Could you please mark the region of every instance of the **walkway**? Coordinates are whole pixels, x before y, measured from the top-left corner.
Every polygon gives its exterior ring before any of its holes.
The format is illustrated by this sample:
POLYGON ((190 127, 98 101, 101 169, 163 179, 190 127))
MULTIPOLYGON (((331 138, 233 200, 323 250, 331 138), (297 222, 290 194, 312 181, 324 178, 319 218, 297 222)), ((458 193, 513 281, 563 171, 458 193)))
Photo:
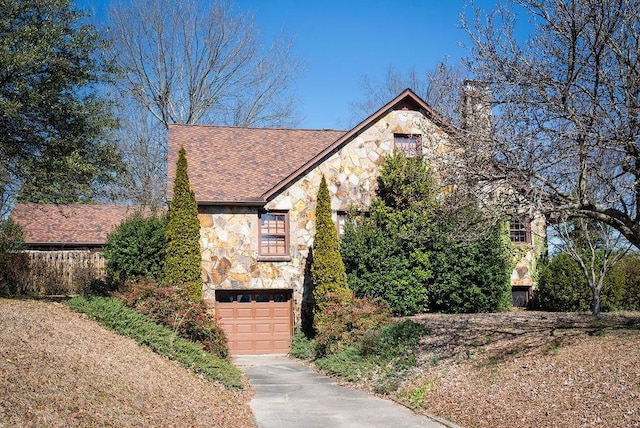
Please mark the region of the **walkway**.
POLYGON ((259 428, 361 428, 416 427, 441 428, 445 426, 427 417, 415 414, 410 410, 392 401, 382 399, 354 389, 337 385, 334 380, 311 370, 300 362, 285 356, 238 356, 233 358, 234 363, 247 375, 255 389, 255 395, 250 404, 259 428))

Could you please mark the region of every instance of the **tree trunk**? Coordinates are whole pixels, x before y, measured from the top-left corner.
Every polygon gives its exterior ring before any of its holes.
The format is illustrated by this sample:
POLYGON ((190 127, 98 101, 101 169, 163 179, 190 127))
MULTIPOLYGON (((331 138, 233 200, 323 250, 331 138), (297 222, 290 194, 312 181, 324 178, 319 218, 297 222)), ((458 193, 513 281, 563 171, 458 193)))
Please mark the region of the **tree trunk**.
POLYGON ((592 310, 592 314, 595 316, 600 316, 601 312, 600 290, 599 290, 595 288, 591 291, 593 291, 592 310))

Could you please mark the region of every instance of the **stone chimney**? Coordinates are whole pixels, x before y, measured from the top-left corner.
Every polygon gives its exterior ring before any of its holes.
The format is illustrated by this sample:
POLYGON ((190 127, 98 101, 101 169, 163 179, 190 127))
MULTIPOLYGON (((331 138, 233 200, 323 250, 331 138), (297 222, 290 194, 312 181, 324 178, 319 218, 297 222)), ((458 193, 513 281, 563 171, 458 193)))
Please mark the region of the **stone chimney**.
POLYGON ((463 129, 478 135, 487 137, 490 133, 492 124, 491 117, 491 94, 486 83, 475 80, 465 80, 463 84, 461 102, 461 123, 463 129))

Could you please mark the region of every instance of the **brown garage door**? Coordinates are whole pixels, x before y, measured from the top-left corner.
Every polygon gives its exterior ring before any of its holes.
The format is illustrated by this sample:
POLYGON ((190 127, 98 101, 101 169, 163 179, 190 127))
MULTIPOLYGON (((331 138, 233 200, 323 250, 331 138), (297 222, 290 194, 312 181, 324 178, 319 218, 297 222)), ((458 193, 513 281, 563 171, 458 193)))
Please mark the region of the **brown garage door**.
POLYGON ((248 290, 240 291, 218 290, 216 294, 216 314, 222 327, 228 335, 230 353, 235 355, 246 354, 255 354, 288 353, 293 329, 291 290, 274 290, 264 291, 248 290))

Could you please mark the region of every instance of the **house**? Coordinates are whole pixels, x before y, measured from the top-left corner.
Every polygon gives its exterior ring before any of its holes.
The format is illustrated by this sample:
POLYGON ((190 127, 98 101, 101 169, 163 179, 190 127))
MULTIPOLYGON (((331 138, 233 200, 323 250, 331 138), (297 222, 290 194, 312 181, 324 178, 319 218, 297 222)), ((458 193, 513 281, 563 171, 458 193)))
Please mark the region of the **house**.
POLYGON ((26 248, 32 250, 75 250, 96 251, 101 250, 106 242, 107 236, 115 226, 119 225, 122 221, 136 212, 137 208, 124 206, 89 204, 74 204, 66 205, 17 203, 11 214, 11 218, 22 226, 26 248))
POLYGON ((125 219, 137 211, 136 207, 105 205, 73 204, 69 205, 39 204, 29 204, 17 203, 11 214, 11 218, 23 228, 26 251, 22 252, 28 257, 29 265, 20 281, 20 287, 23 292, 36 291, 42 294, 76 293, 81 288, 95 280, 103 278, 105 262, 102 253, 108 234, 125 219))
MULTIPOLYGON (((315 231, 315 200, 322 174, 326 177, 332 199, 332 208, 338 228, 347 210, 357 207, 365 211, 374 196, 379 168, 384 158, 395 150, 402 150, 409 154, 441 155, 454 151, 455 128, 447 123, 415 93, 407 89, 349 131, 284 129, 262 129, 213 126, 169 125, 168 184, 170 201, 178 151, 182 145, 187 153, 189 179, 196 196, 201 227, 202 273, 204 297, 214 302, 215 312, 228 334, 232 354, 287 352, 294 325, 300 322, 309 297, 308 255, 315 231)), ((533 284, 530 262, 535 259, 528 248, 536 235, 530 227, 541 225, 522 216, 513 216, 522 220, 512 235, 526 251, 513 278, 515 284, 529 294, 533 284)))

